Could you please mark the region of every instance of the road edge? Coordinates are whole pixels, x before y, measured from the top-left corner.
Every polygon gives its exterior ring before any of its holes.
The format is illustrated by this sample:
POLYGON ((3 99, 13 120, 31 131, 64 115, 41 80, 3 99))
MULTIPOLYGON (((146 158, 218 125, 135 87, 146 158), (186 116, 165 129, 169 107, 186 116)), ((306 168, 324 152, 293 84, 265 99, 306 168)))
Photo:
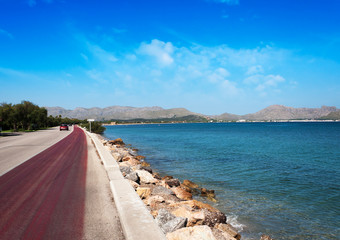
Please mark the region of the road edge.
POLYGON ((110 186, 119 216, 123 231, 126 240, 148 240, 153 239, 162 240, 166 239, 165 235, 159 227, 154 219, 127 179, 125 179, 120 171, 119 166, 117 162, 106 147, 102 144, 97 135, 89 132, 83 129, 83 130, 92 140, 102 161, 110 182, 110 186))

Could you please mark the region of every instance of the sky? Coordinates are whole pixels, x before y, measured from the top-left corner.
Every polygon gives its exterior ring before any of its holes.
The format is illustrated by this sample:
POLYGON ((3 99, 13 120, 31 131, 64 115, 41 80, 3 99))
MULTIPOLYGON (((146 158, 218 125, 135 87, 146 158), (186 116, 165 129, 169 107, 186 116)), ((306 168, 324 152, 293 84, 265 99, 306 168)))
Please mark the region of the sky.
POLYGON ((212 115, 226 113, 243 114, 256 112, 270 105, 277 104, 293 107, 303 107, 340 106, 340 0, 128 0, 0 0, 0 102, 16 104, 24 99, 40 106, 58 106, 68 109, 98 107, 118 106, 178 108, 182 107, 194 112, 212 115))

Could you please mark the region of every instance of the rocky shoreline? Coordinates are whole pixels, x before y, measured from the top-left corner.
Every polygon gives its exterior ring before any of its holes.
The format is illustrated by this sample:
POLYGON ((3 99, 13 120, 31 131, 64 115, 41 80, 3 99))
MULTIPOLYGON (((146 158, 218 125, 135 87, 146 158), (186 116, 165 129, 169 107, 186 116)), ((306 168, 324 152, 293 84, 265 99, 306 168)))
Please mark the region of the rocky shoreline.
MULTIPOLYGON (((241 236, 234 227, 227 223, 225 214, 207 203, 195 200, 192 196, 199 195, 205 197, 211 201, 216 201, 214 190, 209 190, 199 186, 189 180, 185 180, 182 182, 178 179, 171 176, 161 176, 151 168, 150 164, 145 161, 145 157, 138 154, 138 149, 132 149, 126 146, 122 139, 110 140, 105 140, 101 138, 103 145, 107 147, 118 164, 123 176, 129 181, 156 221, 168 240, 204 239, 207 240, 240 240, 241 236)), ((272 240, 268 235, 262 235, 261 240, 272 240)))

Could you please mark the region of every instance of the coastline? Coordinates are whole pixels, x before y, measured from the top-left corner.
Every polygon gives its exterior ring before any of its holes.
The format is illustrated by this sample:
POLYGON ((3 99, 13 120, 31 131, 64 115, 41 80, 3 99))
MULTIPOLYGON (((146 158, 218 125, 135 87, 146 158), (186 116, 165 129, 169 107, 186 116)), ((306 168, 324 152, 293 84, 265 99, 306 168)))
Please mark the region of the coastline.
MULTIPOLYGON (((100 135, 98 135, 103 143, 117 162, 122 173, 125 179, 128 179, 130 183, 136 192, 169 240, 174 239, 192 239, 197 234, 204 234, 211 237, 210 239, 222 240, 231 239, 241 239, 240 233, 231 225, 227 223, 226 215, 216 208, 210 205, 209 201, 216 202, 214 190, 208 190, 188 180, 181 181, 173 176, 161 176, 145 161, 146 157, 138 155, 138 149, 133 149, 126 146, 122 139, 111 140, 105 139, 100 135), (199 201, 194 199, 194 196, 199 196, 205 200, 199 201)), ((267 235, 262 235, 261 240, 270 240, 271 238, 267 235)))

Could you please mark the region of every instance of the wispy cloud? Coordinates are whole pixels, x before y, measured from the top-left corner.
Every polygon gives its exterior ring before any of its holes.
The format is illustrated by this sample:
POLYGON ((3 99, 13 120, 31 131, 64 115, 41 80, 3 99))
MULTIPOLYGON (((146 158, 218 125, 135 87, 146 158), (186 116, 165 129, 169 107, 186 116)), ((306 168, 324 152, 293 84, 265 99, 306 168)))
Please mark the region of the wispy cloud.
POLYGON ((3 35, 11 39, 13 39, 14 38, 12 34, 7 31, 3 29, 0 29, 0 35, 3 35))
POLYGON ((239 0, 205 0, 208 1, 212 1, 216 2, 223 3, 230 5, 238 5, 239 4, 239 0))

